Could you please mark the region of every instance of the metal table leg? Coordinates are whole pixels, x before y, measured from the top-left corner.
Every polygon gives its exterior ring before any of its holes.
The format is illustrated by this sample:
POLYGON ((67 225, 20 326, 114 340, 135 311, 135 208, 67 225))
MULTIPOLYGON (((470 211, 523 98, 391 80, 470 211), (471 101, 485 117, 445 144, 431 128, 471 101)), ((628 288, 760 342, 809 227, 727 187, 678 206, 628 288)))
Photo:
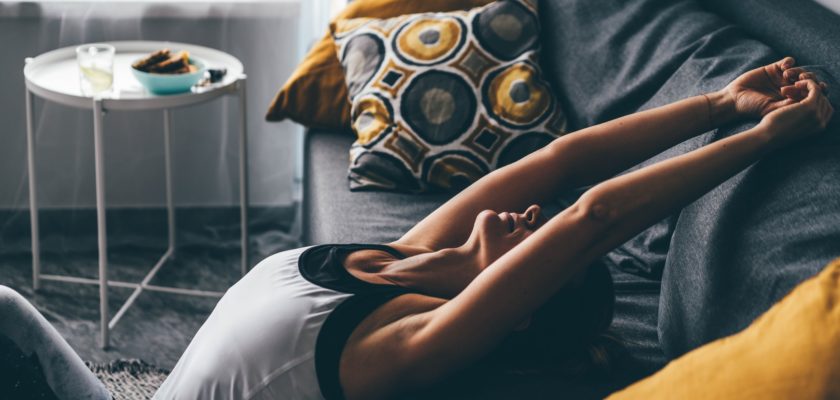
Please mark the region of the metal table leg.
POLYGON ((41 273, 40 262, 40 248, 37 193, 35 159, 34 122, 33 118, 34 102, 34 98, 31 92, 27 88, 26 93, 26 118, 27 140, 27 154, 28 158, 27 163, 29 187, 29 197, 31 232, 31 245, 33 269, 33 286, 34 290, 40 290, 40 277, 41 273))
POLYGON ((105 182, 103 136, 103 118, 104 112, 102 100, 94 97, 93 103, 95 166, 96 200, 97 216, 97 228, 99 263, 100 316, 101 330, 101 348, 107 348, 109 344, 108 311, 108 277, 107 254, 106 219, 105 210, 105 182))
MULTIPOLYGON (((164 136, 166 184, 167 214, 169 246, 167 250, 159 260, 139 284, 133 285, 134 290, 108 323, 108 331, 112 330, 133 305, 141 293, 145 290, 154 290, 185 294, 188 292, 193 293, 203 293, 199 295, 205 295, 211 292, 194 291, 183 289, 159 287, 149 284, 168 259, 174 254, 175 234, 175 230, 174 209, 172 200, 171 167, 171 115, 169 109, 164 109, 163 113, 164 131, 164 136)), ((108 282, 113 286, 115 282, 108 282)))
POLYGON ((246 83, 247 77, 243 75, 237 83, 240 112, 240 178, 240 207, 241 229, 241 267, 243 276, 248 273, 249 267, 248 259, 249 247, 248 222, 249 187, 248 182, 248 155, 246 97, 246 83))
POLYGON ((168 246, 170 252, 174 252, 175 244, 175 217, 173 203, 172 185, 171 146, 171 117, 169 109, 163 109, 164 132, 165 164, 166 199, 167 207, 168 234, 168 246))

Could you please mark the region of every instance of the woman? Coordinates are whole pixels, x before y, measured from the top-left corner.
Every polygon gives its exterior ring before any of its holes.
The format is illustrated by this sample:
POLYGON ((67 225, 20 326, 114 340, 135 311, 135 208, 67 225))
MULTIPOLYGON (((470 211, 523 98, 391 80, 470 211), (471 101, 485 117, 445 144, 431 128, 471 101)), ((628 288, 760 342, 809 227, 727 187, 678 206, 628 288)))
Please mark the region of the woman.
POLYGON ((598 258, 653 223, 674 212, 770 152, 823 130, 833 111, 823 92, 825 85, 787 59, 745 73, 722 90, 625 117, 566 135, 520 161, 487 175, 436 210, 398 240, 386 245, 325 245, 287 251, 267 258, 227 292, 155 397, 162 399, 231 398, 254 399, 331 398, 366 399, 389 398, 433 383, 505 346, 519 335, 544 340, 529 347, 552 349, 551 355, 571 354, 608 327, 611 309, 610 281, 602 266, 587 269, 598 258), (560 192, 600 181, 693 136, 738 119, 762 118, 756 127, 672 159, 600 183, 585 193, 577 202, 549 220, 541 220, 539 203, 555 198, 560 192), (555 328, 553 335, 539 334, 546 326, 555 328), (607 296, 592 296, 600 287, 607 296))

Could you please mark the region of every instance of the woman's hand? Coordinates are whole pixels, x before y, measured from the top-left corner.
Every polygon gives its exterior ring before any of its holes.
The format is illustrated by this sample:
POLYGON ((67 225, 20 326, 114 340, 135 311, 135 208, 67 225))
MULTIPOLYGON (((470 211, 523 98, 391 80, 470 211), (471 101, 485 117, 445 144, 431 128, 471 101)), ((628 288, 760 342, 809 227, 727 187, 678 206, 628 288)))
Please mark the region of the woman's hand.
POLYGON ((812 79, 798 80, 792 85, 783 86, 780 91, 786 98, 782 105, 767 113, 758 126, 770 139, 774 147, 779 147, 796 140, 810 136, 824 130, 833 115, 833 108, 823 92, 825 86, 812 79))
MULTIPOLYGON (((794 67, 795 61, 792 57, 787 57, 775 63, 754 69, 743 74, 725 87, 722 91, 729 96, 734 104, 736 115, 747 118, 761 118, 773 111, 792 104, 805 97, 793 90, 783 94, 782 88, 802 80, 809 79, 815 80, 814 74, 806 71, 802 68, 794 67)), ((823 90, 827 89, 827 85, 818 81, 817 85, 823 90)))

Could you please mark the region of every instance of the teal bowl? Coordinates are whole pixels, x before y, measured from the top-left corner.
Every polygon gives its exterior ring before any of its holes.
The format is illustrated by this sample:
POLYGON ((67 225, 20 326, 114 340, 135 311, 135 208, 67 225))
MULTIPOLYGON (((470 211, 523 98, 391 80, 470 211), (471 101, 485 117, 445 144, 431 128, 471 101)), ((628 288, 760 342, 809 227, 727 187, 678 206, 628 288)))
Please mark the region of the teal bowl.
POLYGON ((191 87, 200 81, 204 75, 206 68, 204 62, 191 56, 190 58, 190 64, 197 67, 197 71, 192 73, 170 74, 165 74, 149 73, 138 70, 132 67, 131 69, 134 76, 149 92, 156 94, 172 94, 190 91, 191 87))

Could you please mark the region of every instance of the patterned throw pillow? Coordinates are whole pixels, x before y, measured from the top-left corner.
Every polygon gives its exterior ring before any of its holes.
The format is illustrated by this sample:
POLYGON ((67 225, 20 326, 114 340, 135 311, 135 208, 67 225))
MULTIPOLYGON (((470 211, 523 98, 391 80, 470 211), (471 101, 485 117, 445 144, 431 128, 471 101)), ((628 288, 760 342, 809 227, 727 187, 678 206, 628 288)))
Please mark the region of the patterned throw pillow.
MULTIPOLYGON (((350 126, 350 110, 343 70, 337 58, 335 44, 330 32, 315 44, 275 96, 266 114, 266 121, 280 121, 288 118, 308 127, 338 131, 347 130, 350 126)), ((355 18, 389 18, 401 15, 426 12, 444 12, 456 10, 465 10, 485 5, 492 0, 352 0, 336 17, 336 21, 355 18)))
POLYGON ((376 189, 415 192, 434 190, 460 190, 492 170, 511 163, 541 147, 565 132, 565 118, 547 82, 543 80, 538 62, 539 32, 536 0, 503 0, 469 11, 415 14, 388 19, 354 19, 340 21, 333 26, 339 59, 344 68, 350 102, 352 126, 358 137, 350 151, 351 161, 349 177, 351 190, 376 189))

